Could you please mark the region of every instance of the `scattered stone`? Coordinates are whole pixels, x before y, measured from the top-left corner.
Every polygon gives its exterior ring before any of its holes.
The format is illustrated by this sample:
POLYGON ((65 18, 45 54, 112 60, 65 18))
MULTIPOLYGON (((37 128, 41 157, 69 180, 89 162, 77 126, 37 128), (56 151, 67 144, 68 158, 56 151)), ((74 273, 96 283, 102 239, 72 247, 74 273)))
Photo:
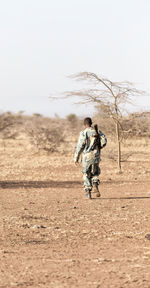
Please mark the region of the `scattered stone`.
POLYGON ((46 226, 42 225, 35 225, 31 227, 34 228, 39 228, 37 229, 44 228, 42 229, 48 228, 46 226))
POLYGON ((38 225, 38 228, 46 229, 47 227, 43 225, 38 225))
POLYGON ((146 239, 150 240, 150 234, 146 234, 145 237, 146 239))

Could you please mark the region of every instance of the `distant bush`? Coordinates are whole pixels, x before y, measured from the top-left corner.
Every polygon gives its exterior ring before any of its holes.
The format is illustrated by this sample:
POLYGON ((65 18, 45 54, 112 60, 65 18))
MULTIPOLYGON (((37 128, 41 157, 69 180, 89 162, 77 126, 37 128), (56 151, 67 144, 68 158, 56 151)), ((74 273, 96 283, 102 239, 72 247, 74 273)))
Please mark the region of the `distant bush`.
POLYGON ((18 124, 21 124, 20 117, 17 115, 10 113, 12 112, 8 112, 0 115, 0 138, 3 139, 15 139, 17 137, 18 133, 18 124))
POLYGON ((49 152, 57 152, 61 144, 64 140, 64 132, 62 128, 62 126, 63 120, 59 121, 58 121, 54 119, 43 117, 31 117, 26 123, 25 128, 26 132, 29 136, 30 142, 33 145, 39 150, 43 150, 49 152))
POLYGON ((69 127, 67 128, 71 129, 70 131, 74 133, 79 133, 79 132, 82 128, 82 124, 80 124, 84 121, 82 121, 74 114, 70 114, 68 115, 67 115, 66 119, 69 125, 69 127))
MULTIPOLYGON (((134 113, 130 114, 127 116, 122 117, 120 120, 121 127, 124 134, 124 138, 129 137, 135 136, 144 137, 150 137, 150 112, 146 112, 134 113), (128 133, 124 132, 127 131, 128 133)), ((115 134, 115 126, 111 118, 108 114, 106 109, 102 107, 97 107, 97 112, 93 118, 94 122, 98 123, 100 129, 105 133, 114 136, 115 134)))
POLYGON ((50 129, 43 127, 37 127, 32 130, 31 130, 29 134, 30 136, 30 140, 32 144, 36 146, 38 150, 43 150, 49 152, 57 152, 60 145, 64 140, 60 132, 55 129, 50 129))
POLYGON ((78 117, 74 114, 68 114, 70 115, 66 115, 68 116, 66 117, 69 122, 74 123, 78 121, 78 117))
POLYGON ((34 113, 33 116, 38 117, 42 117, 42 114, 38 113, 34 113))
POLYGON ((136 113, 130 114, 129 117, 124 118, 123 120, 123 124, 126 129, 131 129, 131 133, 130 131, 131 136, 146 137, 150 137, 150 112, 148 112, 144 111, 146 112, 136 113))

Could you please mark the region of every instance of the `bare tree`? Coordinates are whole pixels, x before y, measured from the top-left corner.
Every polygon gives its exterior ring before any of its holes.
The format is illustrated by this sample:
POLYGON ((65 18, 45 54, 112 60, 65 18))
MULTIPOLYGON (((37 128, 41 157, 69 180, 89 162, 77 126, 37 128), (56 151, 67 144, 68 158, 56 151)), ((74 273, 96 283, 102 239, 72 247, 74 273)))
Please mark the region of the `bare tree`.
POLYGON ((126 103, 132 103, 132 97, 140 95, 144 93, 144 92, 134 88, 133 84, 127 81, 123 82, 113 82, 107 78, 99 77, 97 74, 89 72, 82 72, 69 77, 73 78, 78 81, 85 81, 90 84, 90 88, 73 91, 69 91, 65 93, 65 97, 80 97, 78 103, 83 104, 91 103, 95 105, 100 105, 107 115, 112 118, 115 124, 116 130, 116 137, 118 149, 118 168, 121 173, 121 142, 124 134, 130 131, 130 128, 128 131, 124 131, 121 122, 122 117, 125 110, 126 103), (92 83, 93 85, 91 89, 92 83))

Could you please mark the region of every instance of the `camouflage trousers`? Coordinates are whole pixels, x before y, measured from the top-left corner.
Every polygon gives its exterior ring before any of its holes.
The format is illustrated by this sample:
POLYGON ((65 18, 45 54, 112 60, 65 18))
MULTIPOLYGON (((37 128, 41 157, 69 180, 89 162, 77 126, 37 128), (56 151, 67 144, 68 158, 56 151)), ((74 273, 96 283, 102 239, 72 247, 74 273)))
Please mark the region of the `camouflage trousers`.
POLYGON ((89 166, 89 164, 86 170, 84 166, 83 169, 83 175, 84 185, 84 189, 87 190, 87 189, 92 190, 93 183, 97 183, 99 186, 100 181, 99 180, 99 176, 101 171, 100 170, 99 163, 95 163, 89 166))

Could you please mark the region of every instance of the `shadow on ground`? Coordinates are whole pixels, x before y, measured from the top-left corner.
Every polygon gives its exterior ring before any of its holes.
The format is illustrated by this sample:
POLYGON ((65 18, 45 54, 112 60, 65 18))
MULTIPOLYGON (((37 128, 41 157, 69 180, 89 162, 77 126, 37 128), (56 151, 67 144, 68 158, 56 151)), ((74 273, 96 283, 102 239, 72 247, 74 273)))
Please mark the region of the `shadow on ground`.
MULTIPOLYGON (((0 181, 0 188, 4 188, 2 189, 9 188, 30 188, 56 188, 54 187, 70 188, 83 187, 83 182, 79 181, 51 181, 53 180, 45 181, 25 181, 27 180, 22 181, 16 180, 17 181, 10 180, 8 181, 0 181)), ((127 182, 130 183, 138 183, 138 181, 115 181, 109 180, 111 181, 107 181, 101 182, 102 185, 113 184, 122 184, 127 182)), ((146 182, 150 182, 150 181, 146 181, 146 182)))
MULTIPOLYGON (((79 181, 18 181, 13 181, 9 180, 11 181, 0 181, 0 188, 5 189, 30 188, 54 188, 58 187, 65 188, 75 188, 75 187, 79 188, 83 187, 83 183, 79 181)), ((114 200, 125 199, 123 200, 130 199, 150 199, 150 196, 138 196, 120 197, 116 197, 92 198, 92 200, 114 200)), ((119 184, 120 182, 121 181, 115 182, 117 181, 106 181, 101 184, 112 184, 116 183, 119 184)))
POLYGON ((81 187, 82 185, 83 184, 79 181, 0 181, 0 188, 6 189, 17 188, 52 188, 59 187, 66 188, 81 187))
MULTIPOLYGON (((66 188, 79 188, 83 187, 83 182, 81 181, 51 181, 53 180, 45 181, 29 181, 25 180, 23 181, 15 180, 17 181, 10 180, 8 181, 0 181, 0 188, 4 189, 19 188, 53 188, 57 187, 66 188)), ((117 185, 125 183, 138 183, 138 181, 117 181, 110 180, 102 182, 101 181, 101 185, 104 185, 117 184, 117 185)), ((146 182, 150 182, 150 181, 146 181, 146 182)))

